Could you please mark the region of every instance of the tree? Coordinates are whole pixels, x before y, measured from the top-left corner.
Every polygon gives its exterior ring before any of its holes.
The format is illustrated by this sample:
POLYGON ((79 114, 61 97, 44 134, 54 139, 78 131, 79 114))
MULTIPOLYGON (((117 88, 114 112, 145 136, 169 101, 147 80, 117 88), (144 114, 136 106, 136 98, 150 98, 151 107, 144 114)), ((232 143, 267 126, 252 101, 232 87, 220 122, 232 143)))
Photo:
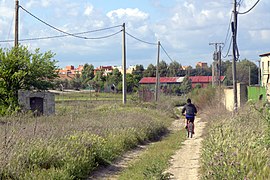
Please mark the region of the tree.
POLYGON ((191 91, 192 87, 192 83, 188 76, 185 76, 185 77, 181 85, 180 89, 182 93, 186 94, 191 91))
POLYGON ((168 72, 168 66, 166 62, 162 60, 159 64, 159 71, 160 75, 159 73, 160 77, 166 77, 168 72))
POLYGON ((167 76, 169 77, 173 77, 180 76, 180 72, 181 68, 180 70, 181 64, 177 63, 179 62, 174 61, 170 63, 168 67, 168 71, 167 76))
POLYGON ((43 53, 40 53, 40 49, 36 49, 33 54, 25 46, 20 46, 10 49, 0 49, 0 105, 11 108, 13 111, 18 105, 18 91, 21 89, 29 90, 31 89, 42 90, 46 90, 53 87, 53 81, 58 75, 56 61, 51 59, 55 56, 51 51, 43 53))
POLYGON ((81 76, 83 84, 86 85, 87 85, 88 81, 92 80, 94 77, 94 67, 91 63, 90 65, 86 63, 83 68, 82 72, 82 76, 81 76))
POLYGON ((145 70, 144 69, 143 65, 136 65, 134 70, 132 71, 132 75, 134 75, 135 80, 136 78, 137 83, 143 78, 143 74, 145 70))
POLYGON ((152 64, 150 64, 144 72, 144 77, 155 77, 156 75, 156 67, 152 64))
POLYGON ((137 87, 138 87, 136 80, 134 77, 135 76, 131 74, 127 74, 126 78, 127 84, 127 92, 133 92, 136 88, 137 87))
POLYGON ((85 87, 81 77, 78 75, 76 75, 70 82, 71 85, 73 89, 78 90, 82 88, 85 88, 86 86, 85 87))
POLYGON ((103 75, 103 71, 97 71, 95 76, 93 80, 95 82, 91 82, 91 84, 92 84, 96 91, 96 92, 100 92, 100 90, 104 88, 104 82, 106 81, 106 77, 103 75))
MULTIPOLYGON (((236 63, 236 76, 237 82, 246 83, 244 84, 249 84, 249 77, 250 79, 251 80, 251 84, 255 84, 258 83, 258 68, 255 63, 252 62, 246 59, 245 59, 241 61, 236 63), (249 67, 251 71, 251 76, 250 78, 249 76, 249 67)), ((226 76, 227 81, 227 85, 232 85, 232 67, 231 62, 229 63, 227 63, 226 76)))
POLYGON ((249 84, 249 78, 250 78, 251 84, 257 84, 258 82, 258 68, 255 63, 250 61, 246 59, 243 60, 237 63, 237 78, 238 82, 242 82, 248 84, 249 84), (251 72, 250 73, 251 76, 249 77, 249 68, 251 72))

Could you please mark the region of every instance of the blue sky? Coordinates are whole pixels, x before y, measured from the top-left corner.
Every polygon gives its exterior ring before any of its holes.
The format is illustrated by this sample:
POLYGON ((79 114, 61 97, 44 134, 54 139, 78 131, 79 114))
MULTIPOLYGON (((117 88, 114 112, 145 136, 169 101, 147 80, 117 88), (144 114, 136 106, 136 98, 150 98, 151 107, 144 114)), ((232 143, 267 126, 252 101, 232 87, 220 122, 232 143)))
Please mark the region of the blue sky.
MULTIPOLYGON (((20 5, 36 16, 57 28, 69 33, 74 33, 88 31, 120 25, 126 22, 126 29, 128 33, 138 38, 148 42, 155 43, 159 40, 171 58, 183 65, 190 65, 194 67, 196 63, 200 61, 210 63, 212 62, 213 46, 209 46, 209 42, 224 42, 225 40, 232 10, 232 0, 202 0, 204 1, 189 0, 79 0, 74 1, 68 0, 20 0, 20 5)), ((56 54, 55 59, 59 61, 58 65, 63 68, 67 65, 92 64, 96 67, 102 65, 121 65, 121 50, 122 34, 120 33, 112 37, 99 40, 86 40, 73 37, 67 37, 52 39, 33 41, 25 41, 20 43, 27 46, 32 50, 39 48, 43 51, 50 50, 56 54)), ((255 8, 250 12, 244 15, 239 15, 238 38, 238 45, 241 59, 247 58, 254 61, 259 59, 259 54, 270 52, 270 1, 261 0, 255 8)), ((136 40, 127 35, 127 65, 143 64, 145 68, 151 63, 156 64, 157 47, 153 45, 149 45, 136 40)), ((20 31, 19 39, 53 36, 63 34, 38 21, 20 8, 20 31)), ((0 41, 14 39, 14 1, 10 0, 0 0, 0 41)), ((120 31, 122 27, 117 27, 112 29, 95 33, 81 35, 88 37, 96 37, 105 36, 120 31)), ((243 12, 249 9, 258 0, 241 0, 241 5, 238 12, 243 12)), ((162 50, 160 58, 168 63, 172 62, 162 50)), ((0 43, 1 48, 12 47, 14 43, 0 43)), ((229 41, 225 41, 227 42, 223 50, 224 56, 228 50, 229 41)), ((230 59, 228 56, 225 60, 230 59)))

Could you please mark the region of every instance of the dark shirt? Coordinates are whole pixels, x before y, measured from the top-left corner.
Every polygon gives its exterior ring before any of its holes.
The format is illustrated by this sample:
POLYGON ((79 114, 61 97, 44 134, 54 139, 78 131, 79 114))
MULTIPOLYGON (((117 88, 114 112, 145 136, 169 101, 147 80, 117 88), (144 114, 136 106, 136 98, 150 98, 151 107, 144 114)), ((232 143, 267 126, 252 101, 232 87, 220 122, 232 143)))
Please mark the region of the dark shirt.
POLYGON ((187 103, 182 110, 182 114, 186 112, 186 115, 192 116, 196 116, 195 115, 197 112, 197 110, 194 104, 190 103, 187 103))

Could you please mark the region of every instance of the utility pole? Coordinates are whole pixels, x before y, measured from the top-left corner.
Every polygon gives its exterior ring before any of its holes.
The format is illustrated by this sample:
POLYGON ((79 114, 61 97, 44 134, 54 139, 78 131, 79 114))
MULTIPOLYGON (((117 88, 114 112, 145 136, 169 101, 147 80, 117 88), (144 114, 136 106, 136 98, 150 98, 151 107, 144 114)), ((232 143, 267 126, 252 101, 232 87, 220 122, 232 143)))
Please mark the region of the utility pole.
POLYGON ((237 30, 237 4, 236 0, 232 0, 234 1, 233 6, 234 21, 231 23, 232 31, 232 36, 233 44, 232 51, 233 55, 232 66, 233 82, 233 86, 234 102, 234 112, 236 112, 238 107, 237 96, 237 90, 236 73, 236 59, 237 61, 236 54, 237 46, 236 42, 237 30))
POLYGON ((18 43, 19 31, 18 33, 19 25, 19 0, 16 0, 15 3, 15 35, 14 46, 17 47, 18 47, 18 43))
POLYGON ((261 82, 260 84, 261 78, 261 73, 260 60, 257 60, 258 64, 258 82, 259 86, 261 86, 261 82))
POLYGON ((209 43, 209 45, 214 45, 215 47, 215 51, 213 55, 212 73, 212 86, 215 86, 217 83, 220 87, 221 82, 220 84, 221 70, 221 45, 225 44, 223 43, 209 43), (218 47, 219 45, 219 49, 218 51, 218 47))
MULTIPOLYGON (((218 57, 218 84, 220 88, 221 84, 221 74, 222 76, 221 72, 222 62, 221 58, 222 52, 221 54, 222 49, 220 44, 219 48, 218 57)), ((221 44, 224 45, 224 43, 221 44)))
POLYGON ((127 91, 126 84, 126 46, 125 31, 125 23, 123 23, 123 24, 122 28, 123 26, 122 32, 123 30, 122 41, 122 59, 123 73, 122 82, 123 80, 122 86, 123 100, 123 104, 126 104, 126 95, 127 91))
POLYGON ((155 95, 155 101, 158 101, 159 93, 159 86, 160 82, 158 81, 160 81, 159 74, 159 65, 160 51, 160 41, 158 41, 158 51, 157 58, 156 73, 156 80, 155 95))
POLYGON ((251 84, 251 67, 249 65, 249 87, 251 84))

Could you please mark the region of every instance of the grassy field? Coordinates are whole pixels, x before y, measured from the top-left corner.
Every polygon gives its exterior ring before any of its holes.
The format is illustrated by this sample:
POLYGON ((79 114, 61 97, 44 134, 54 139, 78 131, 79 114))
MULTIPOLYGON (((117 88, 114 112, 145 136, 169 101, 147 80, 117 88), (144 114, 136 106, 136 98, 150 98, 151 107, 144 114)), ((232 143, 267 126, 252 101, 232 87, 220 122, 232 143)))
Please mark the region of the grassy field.
POLYGON ((173 112, 173 106, 179 102, 179 96, 172 100, 166 96, 160 103, 141 103, 131 96, 128 96, 129 100, 127 105, 122 105, 121 100, 121 95, 117 95, 99 94, 96 99, 87 99, 88 94, 72 94, 60 94, 56 96, 56 115, 48 117, 33 117, 30 115, 20 115, 9 117, 1 117, 0 134, 0 179, 82 179, 86 177, 99 165, 106 165, 123 153, 139 144, 155 140, 168 132, 168 127, 176 116, 173 112))
POLYGON ((207 130, 203 144, 202 167, 201 169, 202 177, 201 179, 217 179, 215 180, 224 179, 260 179, 258 180, 270 179, 270 143, 269 139, 270 135, 270 110, 267 106, 250 104, 243 109, 240 109, 238 114, 234 116, 227 112, 221 111, 220 113, 217 109, 210 111, 207 117, 209 121, 207 130))

